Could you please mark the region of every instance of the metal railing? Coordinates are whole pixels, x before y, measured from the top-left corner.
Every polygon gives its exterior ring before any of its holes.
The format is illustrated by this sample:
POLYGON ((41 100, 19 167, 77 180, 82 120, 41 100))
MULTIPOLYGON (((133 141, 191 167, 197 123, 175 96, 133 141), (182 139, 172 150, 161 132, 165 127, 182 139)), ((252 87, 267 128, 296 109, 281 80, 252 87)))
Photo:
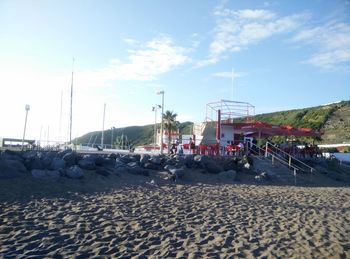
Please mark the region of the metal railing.
POLYGON ((276 160, 292 169, 295 174, 298 170, 299 171, 314 173, 316 170, 310 166, 301 161, 295 157, 279 148, 274 146, 271 142, 266 142, 265 149, 263 149, 252 143, 250 148, 249 150, 254 153, 260 157, 263 155, 263 156, 267 158, 271 157, 272 164, 274 164, 274 160, 276 160))
POLYGON ((270 147, 275 150, 274 154, 278 156, 288 162, 289 167, 290 166, 292 165, 297 167, 300 168, 301 171, 313 173, 316 171, 315 169, 290 154, 279 148, 275 146, 271 143, 267 141, 266 143, 265 150, 265 155, 266 157, 268 153, 273 153, 271 152, 272 151, 268 152, 270 147))
POLYGON ((295 165, 291 164, 290 164, 284 159, 278 156, 277 154, 270 152, 267 155, 265 150, 259 147, 255 144, 251 143, 251 147, 249 149, 250 151, 259 157, 263 157, 268 158, 269 154, 270 155, 272 164, 275 164, 275 160, 279 161, 282 164, 287 166, 291 169, 293 170, 294 175, 295 177, 298 171, 302 171, 302 169, 295 165))

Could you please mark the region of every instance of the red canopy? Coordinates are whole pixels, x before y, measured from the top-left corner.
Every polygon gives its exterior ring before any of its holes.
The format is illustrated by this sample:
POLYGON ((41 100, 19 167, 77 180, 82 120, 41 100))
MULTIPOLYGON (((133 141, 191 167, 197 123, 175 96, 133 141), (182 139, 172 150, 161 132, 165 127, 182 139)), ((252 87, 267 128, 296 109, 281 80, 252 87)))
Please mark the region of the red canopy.
POLYGON ((231 123, 236 133, 242 133, 246 135, 257 136, 294 136, 321 136, 323 133, 316 131, 309 128, 295 128, 290 125, 275 125, 264 122, 256 121, 258 122, 242 123, 231 123))

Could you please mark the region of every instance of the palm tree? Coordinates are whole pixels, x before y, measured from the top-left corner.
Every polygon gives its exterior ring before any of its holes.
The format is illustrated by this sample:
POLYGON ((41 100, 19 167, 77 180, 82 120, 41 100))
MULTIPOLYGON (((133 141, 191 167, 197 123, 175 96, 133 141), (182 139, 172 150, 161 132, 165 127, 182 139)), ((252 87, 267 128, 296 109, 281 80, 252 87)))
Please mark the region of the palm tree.
POLYGON ((166 132, 168 132, 168 153, 170 152, 171 138, 171 133, 177 130, 180 122, 176 121, 177 114, 172 112, 173 111, 166 111, 164 115, 163 113, 163 121, 166 132))

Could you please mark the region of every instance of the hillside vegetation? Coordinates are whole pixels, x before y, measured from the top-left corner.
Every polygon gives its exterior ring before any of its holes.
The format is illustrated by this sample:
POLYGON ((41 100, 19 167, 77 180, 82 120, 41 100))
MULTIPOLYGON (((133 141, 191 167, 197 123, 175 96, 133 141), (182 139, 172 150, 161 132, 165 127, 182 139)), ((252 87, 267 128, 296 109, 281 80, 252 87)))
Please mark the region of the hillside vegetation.
MULTIPOLYGON (((255 120, 279 125, 282 124, 287 124, 296 127, 301 127, 310 128, 324 132, 322 139, 317 141, 319 143, 325 143, 329 144, 336 143, 350 143, 350 101, 344 101, 340 102, 321 106, 290 110, 256 115, 255 120)), ((133 126, 122 128, 114 128, 112 141, 112 130, 110 129, 105 131, 104 136, 104 143, 110 145, 111 143, 120 145, 120 142, 132 144, 136 146, 153 143, 154 125, 146 125, 144 126, 133 126)), ((73 141, 78 144, 100 144, 102 135, 101 131, 89 133, 73 141)), ((185 122, 180 124, 180 134, 190 134, 193 123, 191 122, 185 122)))

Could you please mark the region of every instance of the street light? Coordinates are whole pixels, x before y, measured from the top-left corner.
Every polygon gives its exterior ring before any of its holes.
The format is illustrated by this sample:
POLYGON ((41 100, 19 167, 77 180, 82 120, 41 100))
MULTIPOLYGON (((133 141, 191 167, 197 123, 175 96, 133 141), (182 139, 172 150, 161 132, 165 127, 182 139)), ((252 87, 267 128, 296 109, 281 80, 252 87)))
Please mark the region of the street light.
POLYGON ((162 109, 161 124, 161 140, 160 153, 163 154, 163 132, 164 128, 163 124, 164 108, 164 91, 162 90, 163 91, 159 91, 158 90, 157 95, 160 95, 161 93, 162 97, 162 109))
POLYGON ((156 106, 152 107, 152 111, 156 112, 155 113, 155 118, 154 133, 154 153, 156 149, 157 135, 157 110, 163 106, 159 105, 154 105, 156 106))
POLYGON ((113 139, 114 127, 112 127, 111 130, 111 149, 113 149, 113 139))
POLYGON ((24 143, 26 128, 27 120, 28 112, 30 109, 30 105, 26 104, 25 107, 26 113, 25 120, 24 129, 22 141, 22 151, 24 147, 24 143))

